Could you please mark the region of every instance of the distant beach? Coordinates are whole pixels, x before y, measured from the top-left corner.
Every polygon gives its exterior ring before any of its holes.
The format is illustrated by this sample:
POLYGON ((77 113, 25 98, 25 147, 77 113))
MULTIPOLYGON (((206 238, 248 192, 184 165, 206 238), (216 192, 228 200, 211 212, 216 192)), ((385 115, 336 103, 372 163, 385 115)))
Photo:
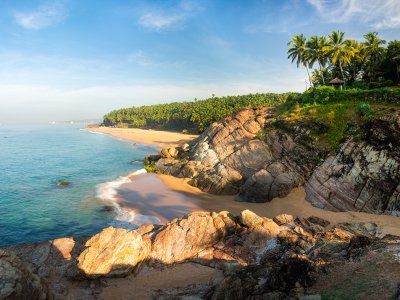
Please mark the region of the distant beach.
POLYGON ((130 128, 122 128, 100 127, 96 127, 92 128, 86 128, 86 130, 93 132, 103 133, 111 135, 115 137, 129 141, 151 145, 156 146, 160 148, 172 147, 189 141, 197 137, 197 135, 192 135, 166 131, 148 130, 144 129, 130 128))

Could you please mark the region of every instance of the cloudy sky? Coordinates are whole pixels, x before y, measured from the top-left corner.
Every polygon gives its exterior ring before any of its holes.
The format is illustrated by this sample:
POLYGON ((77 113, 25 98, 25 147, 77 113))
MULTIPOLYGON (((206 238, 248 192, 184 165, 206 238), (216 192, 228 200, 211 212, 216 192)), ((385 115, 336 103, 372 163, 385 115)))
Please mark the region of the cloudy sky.
POLYGON ((104 113, 117 108, 172 101, 181 101, 208 97, 214 94, 218 96, 259 92, 301 91, 305 89, 305 71, 291 64, 286 57, 287 43, 294 33, 325 35, 331 31, 339 29, 346 32, 347 37, 359 39, 369 31, 377 31, 387 40, 400 39, 400 0, 176 0, 117 0, 110 1, 88 0, 0 0, 0 123, 45 122, 57 120, 100 118, 104 113))

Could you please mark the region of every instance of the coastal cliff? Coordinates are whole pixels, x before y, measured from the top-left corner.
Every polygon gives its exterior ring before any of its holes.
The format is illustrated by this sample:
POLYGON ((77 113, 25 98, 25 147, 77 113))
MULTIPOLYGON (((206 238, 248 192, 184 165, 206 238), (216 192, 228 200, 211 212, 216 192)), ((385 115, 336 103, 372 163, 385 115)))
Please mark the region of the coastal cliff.
POLYGON ((291 121, 282 117, 273 107, 259 107, 242 110, 214 123, 185 149, 166 149, 152 162, 156 169, 164 173, 179 177, 190 177, 189 183, 207 192, 218 194, 237 194, 237 201, 266 202, 276 197, 285 197, 294 187, 305 186, 308 201, 317 207, 337 211, 360 211, 374 213, 397 214, 400 210, 400 144, 400 119, 398 110, 394 109, 386 111, 375 118, 363 122, 355 123, 358 114, 349 117, 349 122, 344 125, 344 134, 338 138, 338 148, 321 148, 321 140, 329 130, 328 125, 311 120, 291 121))
POLYGON ((116 294, 121 289, 140 299, 185 299, 189 296, 195 299, 309 299, 310 295, 319 300, 321 292, 328 296, 332 293, 347 293, 346 288, 336 286, 344 280, 335 275, 339 270, 348 269, 350 275, 355 266, 361 273, 366 272, 373 260, 374 264, 389 265, 390 273, 380 268, 360 282, 358 277, 352 279, 369 287, 367 299, 373 299, 377 296, 388 298, 398 293, 396 280, 400 275, 395 259, 400 249, 400 237, 384 235, 381 228, 373 223, 342 223, 333 225, 323 219, 315 217, 299 218, 284 214, 271 219, 261 217, 246 209, 236 217, 227 212, 195 212, 161 226, 146 225, 136 230, 109 227, 90 238, 67 238, 36 244, 11 246, 1 250, 0 261, 2 282, 6 282, 0 288, 0 299, 109 299, 110 292, 113 299, 125 298, 128 294, 116 294), (159 290, 160 282, 146 282, 146 296, 140 294, 140 288, 135 286, 135 282, 148 274, 155 276, 176 268, 178 264, 194 269, 183 286, 172 285, 159 290), (202 282, 195 277, 200 267, 209 270, 215 270, 213 280, 202 282), (385 290, 374 290, 374 282, 385 283, 385 290))

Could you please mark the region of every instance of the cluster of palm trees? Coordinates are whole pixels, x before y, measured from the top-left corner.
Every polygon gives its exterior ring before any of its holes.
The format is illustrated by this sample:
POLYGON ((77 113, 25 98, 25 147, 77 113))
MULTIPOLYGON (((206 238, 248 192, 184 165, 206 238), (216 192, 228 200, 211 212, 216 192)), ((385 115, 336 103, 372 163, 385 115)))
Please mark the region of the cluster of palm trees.
POLYGON ((323 36, 313 36, 308 39, 302 34, 294 35, 292 39, 288 44, 288 58, 297 63, 297 68, 301 65, 306 68, 310 84, 314 86, 327 84, 330 79, 339 77, 349 84, 359 81, 373 81, 380 77, 389 74, 395 83, 399 82, 400 48, 400 41, 392 41, 385 47, 386 41, 380 38, 377 32, 371 32, 363 36, 364 40, 361 42, 351 39, 345 39, 344 32, 338 31, 333 31, 327 38, 323 36), (315 65, 317 67, 312 71, 315 65))

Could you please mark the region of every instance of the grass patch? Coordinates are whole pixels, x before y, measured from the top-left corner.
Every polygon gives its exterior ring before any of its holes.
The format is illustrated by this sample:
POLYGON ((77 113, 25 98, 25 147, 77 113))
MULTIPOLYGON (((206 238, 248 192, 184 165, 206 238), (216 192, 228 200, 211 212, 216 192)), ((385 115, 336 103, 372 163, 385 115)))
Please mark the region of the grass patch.
POLYGON ((160 173, 160 169, 159 171, 156 167, 149 165, 145 165, 144 168, 147 172, 152 173, 158 174, 160 173))

